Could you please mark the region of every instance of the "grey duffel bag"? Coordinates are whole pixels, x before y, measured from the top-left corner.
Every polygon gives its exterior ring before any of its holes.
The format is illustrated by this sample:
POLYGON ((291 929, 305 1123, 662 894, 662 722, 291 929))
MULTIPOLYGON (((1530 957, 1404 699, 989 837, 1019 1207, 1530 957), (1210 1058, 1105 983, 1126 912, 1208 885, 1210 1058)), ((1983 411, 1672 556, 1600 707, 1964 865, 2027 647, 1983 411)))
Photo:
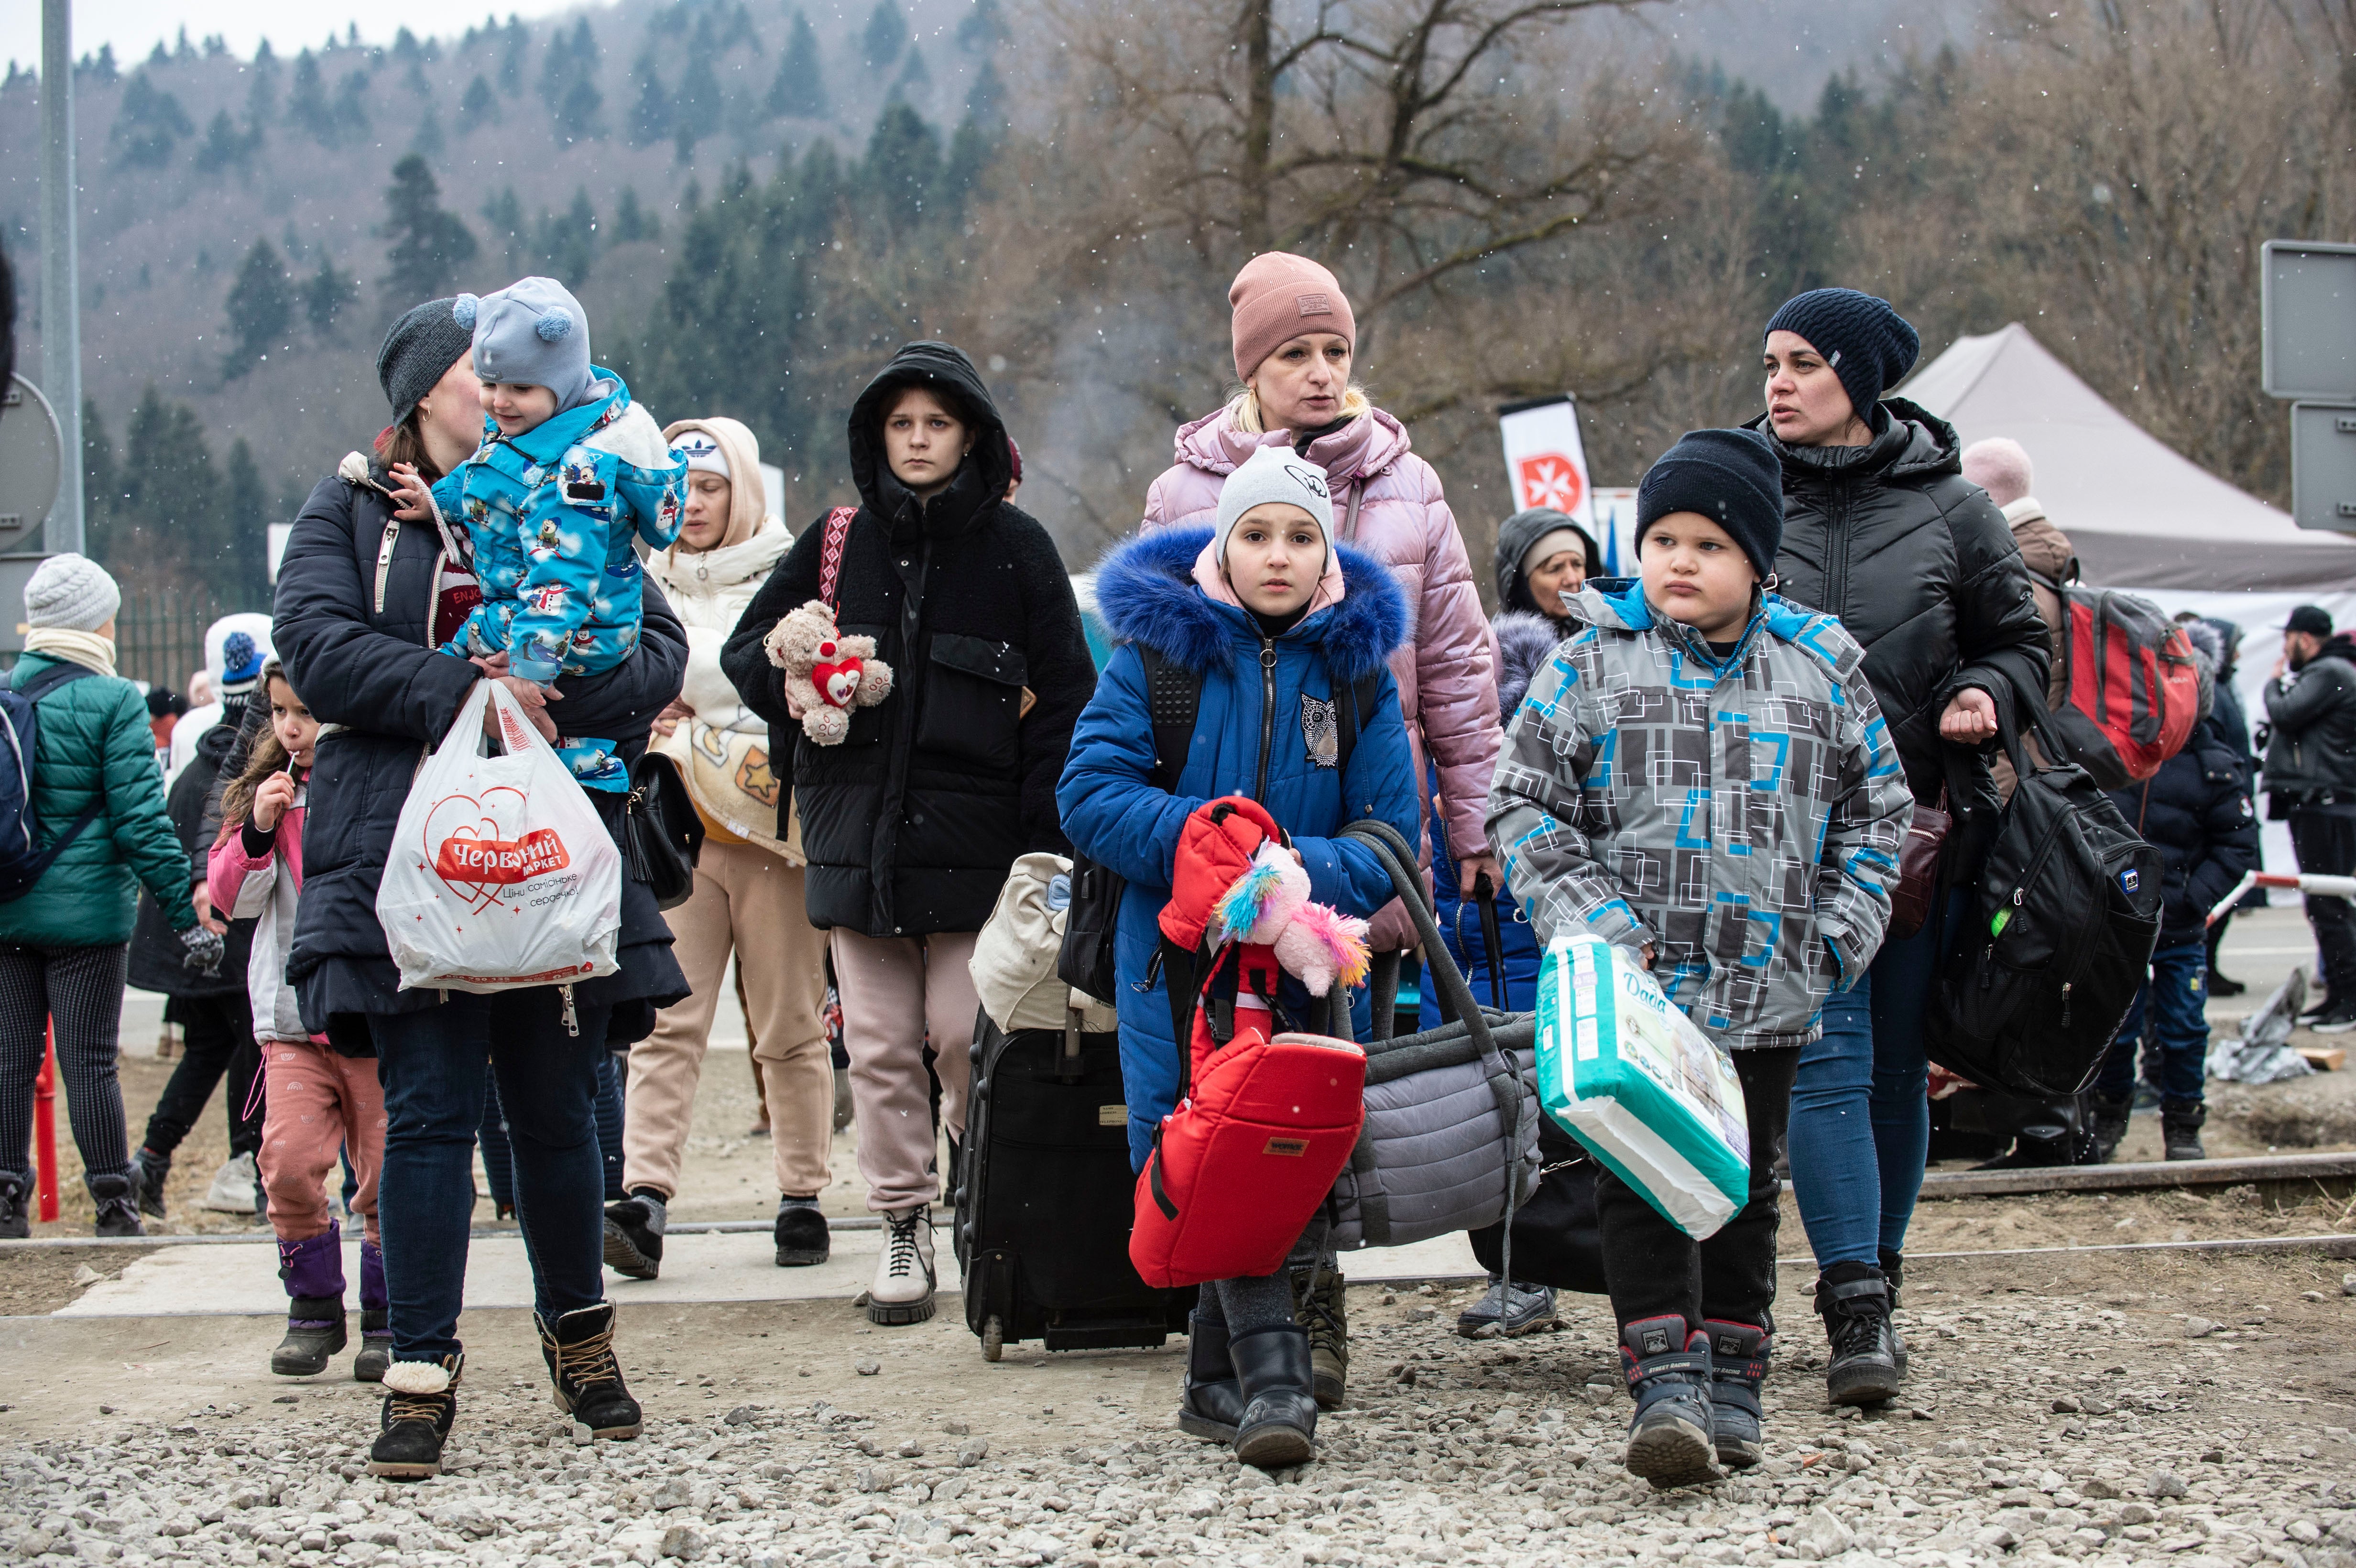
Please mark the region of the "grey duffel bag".
POLYGON ((1385 865, 1423 941, 1427 997, 1434 994, 1453 1020, 1408 1036, 1366 1044, 1365 1120, 1357 1146, 1327 1200, 1328 1245, 1336 1250, 1404 1245, 1499 1223, 1536 1189, 1540 1166, 1537 1137, 1540 1116, 1533 1068, 1535 1018, 1479 1008, 1440 935, 1411 855, 1395 831, 1382 823, 1361 822, 1343 830, 1371 847, 1385 865))

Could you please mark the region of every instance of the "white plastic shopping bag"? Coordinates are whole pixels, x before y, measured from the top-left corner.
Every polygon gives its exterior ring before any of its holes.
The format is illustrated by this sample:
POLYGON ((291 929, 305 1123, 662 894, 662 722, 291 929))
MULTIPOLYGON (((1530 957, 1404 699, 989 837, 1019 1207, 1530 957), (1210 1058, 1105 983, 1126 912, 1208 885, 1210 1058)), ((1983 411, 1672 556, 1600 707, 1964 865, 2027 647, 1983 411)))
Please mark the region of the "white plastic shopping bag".
POLYGON ((1664 994, 1633 955, 1585 932, 1556 938, 1544 955, 1537 993, 1537 1067, 1541 1104, 1554 1121, 1676 1225, 1697 1240, 1714 1234, 1746 1202, 1750 1156, 1745 1103, 1732 1062, 1664 994))
POLYGON ((376 909, 404 989, 432 987, 479 992, 577 982, 613 973, 620 922, 621 859, 619 849, 565 763, 530 725, 519 702, 495 680, 478 685, 412 784, 380 883, 376 909), (483 756, 485 702, 494 703, 505 754, 483 756))

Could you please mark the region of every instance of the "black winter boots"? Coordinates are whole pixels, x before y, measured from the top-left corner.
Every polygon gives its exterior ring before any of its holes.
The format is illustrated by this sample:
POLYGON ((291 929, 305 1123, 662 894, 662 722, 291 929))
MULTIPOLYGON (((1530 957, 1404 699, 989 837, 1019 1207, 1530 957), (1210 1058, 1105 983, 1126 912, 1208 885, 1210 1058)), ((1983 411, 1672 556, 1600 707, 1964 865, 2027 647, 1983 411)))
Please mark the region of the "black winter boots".
POLYGON ((1239 1461, 1268 1471, 1295 1467, 1313 1458, 1318 1404, 1312 1393, 1310 1335, 1296 1324, 1282 1324, 1249 1330, 1229 1340, 1229 1357, 1236 1373, 1241 1403, 1234 1449, 1239 1461))
POLYGON ((316 1376, 325 1371, 331 1358, 344 1349, 348 1339, 344 1301, 339 1296, 331 1297, 297 1296, 290 1298, 285 1336, 271 1355, 270 1370, 275 1375, 294 1377, 316 1376))
POLYGON ((2205 1104, 2199 1101, 2163 1100, 2161 1115, 2166 1160, 2203 1160, 2208 1157, 2201 1137, 2201 1130, 2205 1122, 2205 1104))
POLYGON ((1770 1335, 1759 1326, 1713 1319, 1706 1321, 1703 1328, 1708 1337, 1711 1381, 1709 1395, 1713 1439, 1718 1461, 1730 1469, 1748 1469, 1764 1458, 1761 1390, 1769 1362, 1770 1335))
POLYGON ((661 1194, 641 1188, 605 1208, 604 1225, 604 1262, 629 1279, 652 1279, 659 1276, 667 1214, 667 1201, 661 1194))
POLYGON ((1712 1403, 1714 1369, 1708 1334, 1690 1328, 1683 1316, 1637 1319, 1622 1327, 1621 1353, 1628 1385, 1636 1407, 1629 1429, 1624 1462, 1628 1470, 1661 1489, 1704 1483, 1718 1478, 1713 1458, 1718 1451, 1712 1403))
POLYGON ((774 1224, 775 1263, 779 1267, 809 1266, 826 1263, 830 1255, 830 1231, 815 1198, 781 1196, 774 1224))
POLYGON ((382 1381, 387 1392, 380 1412, 380 1430, 370 1449, 368 1469, 374 1476, 402 1480, 424 1479, 440 1474, 443 1446, 455 1419, 457 1387, 463 1369, 463 1353, 454 1353, 437 1361, 396 1361, 388 1367, 382 1381))
POLYGON ((165 1187, 173 1163, 170 1156, 159 1154, 143 1147, 134 1154, 131 1164, 131 1173, 137 1186, 139 1209, 143 1214, 158 1218, 166 1218, 165 1187))
POLYGON ((2104 1164, 2113 1162, 2128 1129, 2132 1104, 2132 1095, 2115 1100, 2097 1094, 2090 1095, 2092 1147, 2088 1164, 2104 1164))
POLYGON ((129 1174, 85 1175, 85 1185, 96 1207, 94 1234, 101 1237, 138 1236, 145 1234, 139 1212, 139 1192, 133 1177, 129 1174))
POLYGON ((563 1314, 552 1324, 534 1314, 544 1358, 553 1383, 556 1405, 590 1431, 593 1438, 624 1440, 637 1437, 641 1429, 640 1405, 628 1394, 612 1346, 616 1310, 609 1301, 563 1314))
POLYGON ((0 1240, 26 1239, 29 1236, 30 1217, 27 1208, 32 1197, 32 1184, 27 1177, 14 1172, 0 1171, 0 1240))
POLYGON ((1833 1404, 1877 1404, 1896 1396, 1904 1376, 1892 1320, 1892 1290, 1882 1269, 1873 1264, 1844 1263, 1827 1268, 1817 1283, 1815 1306, 1824 1323, 1830 1351, 1826 1375, 1828 1396, 1833 1404))
POLYGON ((1188 1360, 1178 1419, 1180 1429, 1198 1437, 1234 1442, 1244 1408, 1241 1389, 1230 1354, 1227 1327, 1224 1321, 1208 1321, 1197 1312, 1190 1317, 1188 1360))
POLYGON ((1290 1281, 1294 1296, 1295 1322, 1308 1334, 1315 1399, 1319 1409, 1336 1410, 1344 1403, 1349 1357, 1346 1310, 1346 1282, 1330 1259, 1320 1267, 1290 1269, 1290 1281))

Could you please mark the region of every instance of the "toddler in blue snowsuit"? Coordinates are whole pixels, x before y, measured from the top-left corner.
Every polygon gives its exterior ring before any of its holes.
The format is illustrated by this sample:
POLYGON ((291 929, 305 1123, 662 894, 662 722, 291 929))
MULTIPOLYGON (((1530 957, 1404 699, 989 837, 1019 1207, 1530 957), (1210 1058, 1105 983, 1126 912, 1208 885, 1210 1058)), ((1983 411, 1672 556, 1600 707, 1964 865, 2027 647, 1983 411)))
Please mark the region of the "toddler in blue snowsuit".
MULTIPOLYGON (((562 675, 597 675, 626 661, 641 632, 642 571, 632 547, 633 534, 658 550, 676 540, 682 514, 685 464, 616 373, 592 364, 585 313, 562 283, 530 276, 489 296, 458 295, 452 315, 473 329, 473 367, 483 384, 484 439, 476 453, 431 488, 434 504, 444 517, 462 517, 471 536, 482 602, 443 651, 459 657, 509 657, 509 674, 549 687, 562 675)), ((407 467, 396 471, 404 502, 423 508, 423 485, 407 467)))

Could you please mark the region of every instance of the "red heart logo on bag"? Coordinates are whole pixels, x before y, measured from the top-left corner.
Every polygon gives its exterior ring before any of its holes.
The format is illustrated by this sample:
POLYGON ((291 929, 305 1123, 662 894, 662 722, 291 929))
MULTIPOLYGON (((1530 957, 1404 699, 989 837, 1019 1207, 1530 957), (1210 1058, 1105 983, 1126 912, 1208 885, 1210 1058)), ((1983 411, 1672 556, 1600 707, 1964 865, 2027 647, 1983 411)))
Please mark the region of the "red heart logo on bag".
POLYGON ((449 890, 477 913, 501 901, 508 890, 530 879, 570 865, 570 855, 558 832, 549 828, 518 832, 528 797, 524 791, 499 785, 480 795, 452 795, 436 801, 427 816, 423 848, 427 863, 449 890))

